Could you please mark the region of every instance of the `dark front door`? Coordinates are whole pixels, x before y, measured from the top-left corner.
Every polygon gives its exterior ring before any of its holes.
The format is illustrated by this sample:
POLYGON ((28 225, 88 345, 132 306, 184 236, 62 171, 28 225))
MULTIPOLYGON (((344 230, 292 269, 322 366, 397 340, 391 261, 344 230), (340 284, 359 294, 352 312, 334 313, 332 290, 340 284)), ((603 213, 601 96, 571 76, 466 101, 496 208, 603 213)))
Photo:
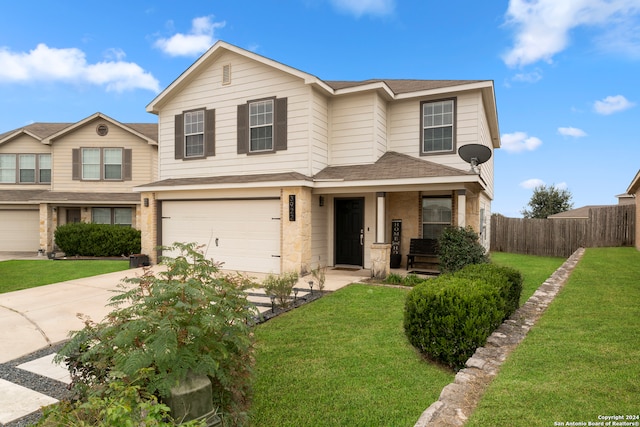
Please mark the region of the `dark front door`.
POLYGON ((75 208, 71 209, 69 207, 66 211, 66 222, 69 223, 77 223, 81 222, 81 212, 79 208, 75 208))
POLYGON ((359 198, 357 199, 335 199, 335 242, 336 264, 346 264, 350 265, 363 266, 364 232, 364 199, 359 198))

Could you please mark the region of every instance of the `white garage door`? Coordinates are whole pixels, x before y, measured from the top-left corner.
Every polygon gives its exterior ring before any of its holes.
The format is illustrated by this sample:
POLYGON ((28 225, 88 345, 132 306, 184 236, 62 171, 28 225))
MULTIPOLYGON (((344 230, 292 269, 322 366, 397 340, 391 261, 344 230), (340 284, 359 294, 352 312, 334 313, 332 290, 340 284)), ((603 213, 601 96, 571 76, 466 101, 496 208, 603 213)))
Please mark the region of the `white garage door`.
POLYGON ((0 251, 36 252, 40 249, 39 236, 39 210, 0 210, 0 251))
POLYGON ((275 199, 267 200, 227 200, 205 201, 163 201, 162 206, 162 244, 168 246, 175 242, 189 243, 194 242, 205 245, 206 257, 224 263, 222 269, 252 272, 280 273, 280 201, 275 199))

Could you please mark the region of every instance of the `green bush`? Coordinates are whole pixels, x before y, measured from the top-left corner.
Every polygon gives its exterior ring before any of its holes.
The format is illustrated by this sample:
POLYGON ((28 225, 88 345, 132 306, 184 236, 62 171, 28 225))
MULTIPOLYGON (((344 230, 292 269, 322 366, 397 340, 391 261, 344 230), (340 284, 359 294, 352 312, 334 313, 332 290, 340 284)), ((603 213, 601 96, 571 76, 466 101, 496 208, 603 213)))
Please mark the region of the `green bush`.
POLYGON ((479 242, 479 238, 476 232, 469 226, 465 228, 459 227, 448 227, 444 229, 438 240, 438 252, 441 272, 446 273, 458 271, 467 265, 485 263, 489 262, 485 249, 479 242))
POLYGON ((263 280, 262 285, 267 295, 273 298, 277 301, 278 305, 284 308, 288 307, 290 303, 290 296, 296 283, 297 283, 299 277, 296 271, 279 275, 270 274, 263 280))
POLYGON ((404 328, 409 342, 429 357, 454 369, 460 369, 477 348, 484 345, 488 336, 497 328, 505 317, 502 300, 498 289, 483 280, 443 275, 437 278, 426 281, 413 288, 407 296, 404 317, 404 328))
POLYGON ((102 323, 85 322, 85 327, 74 334, 71 339, 59 352, 56 361, 66 361, 72 376, 72 389, 80 401, 87 402, 91 397, 102 396, 115 375, 126 382, 136 381, 146 393, 158 396, 161 401, 178 382, 185 379, 188 373, 207 375, 212 381, 214 393, 213 408, 220 408, 227 425, 241 425, 246 422, 251 390, 253 342, 250 326, 257 312, 248 301, 245 289, 257 286, 243 276, 230 276, 219 273, 218 264, 206 259, 196 245, 175 243, 169 250, 180 252, 176 258, 164 257, 161 262, 167 269, 156 273, 150 269, 145 269, 143 276, 125 280, 122 291, 111 299, 114 308, 102 323))
POLYGON ((504 267, 489 263, 490 264, 482 264, 468 265, 454 274, 455 277, 462 277, 475 280, 484 280, 497 289, 503 302, 505 317, 503 320, 512 315, 518 308, 523 285, 523 277, 519 271, 509 267, 504 267))
POLYGON ((56 246, 68 256, 89 256, 102 257, 127 256, 134 254, 140 253, 141 247, 141 232, 131 227, 127 227, 115 225, 86 223, 71 223, 57 227, 54 233, 56 246))

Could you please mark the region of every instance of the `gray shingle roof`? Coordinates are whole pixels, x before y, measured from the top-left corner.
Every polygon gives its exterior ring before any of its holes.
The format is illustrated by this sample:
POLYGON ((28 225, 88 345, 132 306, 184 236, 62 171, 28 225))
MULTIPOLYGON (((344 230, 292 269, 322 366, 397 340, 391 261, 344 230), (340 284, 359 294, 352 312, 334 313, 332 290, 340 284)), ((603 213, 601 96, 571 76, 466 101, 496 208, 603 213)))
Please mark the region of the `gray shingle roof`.
POLYGON ((311 181, 311 178, 299 173, 293 172, 285 173, 259 174, 209 177, 179 178, 167 179, 143 185, 144 187, 163 186, 175 186, 198 185, 233 184, 268 182, 289 181, 298 181, 302 180, 311 181))
MULTIPOLYGON (((49 123, 37 122, 0 134, 0 140, 21 130, 31 133, 42 140, 61 131, 66 128, 75 124, 76 123, 49 123)), ((157 123, 122 123, 122 125, 126 126, 139 133, 157 142, 158 134, 158 127, 157 123)))
POLYGON ((111 204, 124 203, 130 204, 140 202, 140 193, 109 193, 87 192, 54 192, 47 190, 0 190, 0 204, 5 203, 9 203, 13 204, 18 203, 63 202, 107 202, 111 204))

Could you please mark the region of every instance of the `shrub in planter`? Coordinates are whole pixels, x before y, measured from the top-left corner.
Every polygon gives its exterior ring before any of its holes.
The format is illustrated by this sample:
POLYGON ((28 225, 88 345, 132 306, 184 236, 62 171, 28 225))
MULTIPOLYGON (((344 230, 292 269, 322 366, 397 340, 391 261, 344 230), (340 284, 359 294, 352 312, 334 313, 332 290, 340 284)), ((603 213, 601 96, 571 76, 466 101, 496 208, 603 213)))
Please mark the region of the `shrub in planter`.
POLYGON ((70 223, 58 227, 54 233, 55 241, 58 248, 68 256, 92 256, 101 257, 128 256, 131 254, 139 253, 141 249, 141 232, 131 227, 127 227, 115 225, 86 223, 70 223))
POLYGON ((250 398, 253 341, 250 326, 256 312, 248 301, 244 289, 256 286, 244 277, 223 275, 214 261, 207 260, 196 245, 176 243, 169 250, 180 252, 175 258, 163 258, 161 262, 167 269, 156 273, 151 269, 145 269, 142 276, 126 280, 120 293, 113 297, 111 305, 115 307, 101 323, 86 321, 83 329, 73 334, 72 339, 58 352, 57 361, 66 361, 72 376, 72 389, 80 400, 86 402, 90 397, 103 395, 115 376, 126 382, 136 382, 144 392, 159 397, 161 401, 168 396, 170 389, 191 374, 208 376, 212 381, 214 392, 213 408, 219 408, 228 425, 241 425, 246 422, 246 412, 250 398))
POLYGON ((476 348, 485 344, 487 338, 504 319, 503 305, 498 289, 482 280, 442 275, 437 278, 426 281, 413 288, 408 295, 405 303, 404 324, 405 333, 412 345, 432 359, 455 369, 462 368, 469 357, 475 352, 476 348))
POLYGON ((290 302, 290 296, 296 283, 297 283, 299 276, 295 271, 278 275, 270 274, 263 280, 262 285, 267 295, 273 298, 277 301, 278 305, 284 308, 288 307, 290 302))
POLYGON ((505 317, 503 320, 512 315, 518 308, 523 285, 523 277, 519 271, 509 267, 504 267, 489 263, 490 264, 479 264, 469 265, 454 274, 455 277, 461 277, 476 280, 485 280, 491 285, 497 288, 503 302, 505 317))
POLYGON ((479 238, 476 232, 470 227, 447 227, 443 231, 438 240, 438 252, 441 272, 445 273, 457 271, 467 265, 485 263, 489 261, 485 249, 479 242, 479 238))

